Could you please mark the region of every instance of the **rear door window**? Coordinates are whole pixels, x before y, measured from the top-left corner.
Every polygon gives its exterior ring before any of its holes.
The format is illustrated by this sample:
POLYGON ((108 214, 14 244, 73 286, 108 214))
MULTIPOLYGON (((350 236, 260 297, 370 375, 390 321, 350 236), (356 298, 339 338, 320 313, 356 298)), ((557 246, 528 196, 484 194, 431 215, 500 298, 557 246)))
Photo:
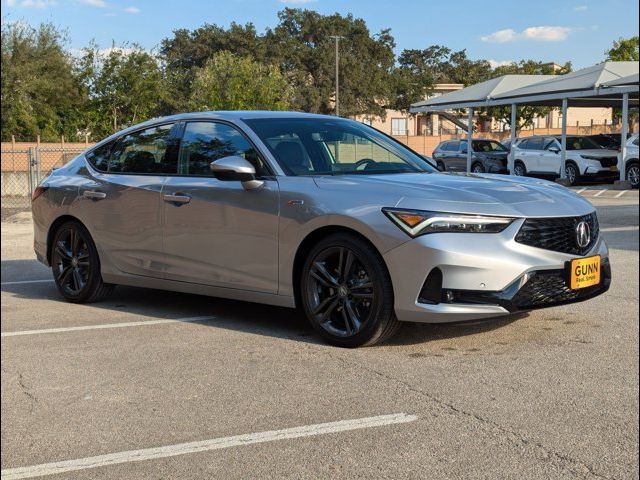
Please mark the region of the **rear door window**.
POLYGON ((116 142, 115 140, 102 145, 97 147, 87 153, 85 157, 92 166, 97 170, 101 172, 107 172, 108 170, 109 157, 112 150, 116 142))
POLYGON ((539 137, 537 138, 532 138, 528 140, 525 147, 522 147, 529 150, 542 150, 543 148, 543 138, 539 137))
POLYGON ((113 173, 144 174, 177 174, 177 161, 178 139, 172 136, 172 130, 175 124, 164 124, 133 132, 122 137, 111 153, 109 161, 108 172, 113 173))

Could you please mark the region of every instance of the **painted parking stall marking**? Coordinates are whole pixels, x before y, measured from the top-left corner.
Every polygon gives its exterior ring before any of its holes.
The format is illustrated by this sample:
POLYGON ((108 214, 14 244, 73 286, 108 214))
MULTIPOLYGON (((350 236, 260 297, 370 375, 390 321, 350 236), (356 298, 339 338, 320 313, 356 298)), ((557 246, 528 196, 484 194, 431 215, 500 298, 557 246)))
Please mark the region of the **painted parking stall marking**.
POLYGON ((8 332, 2 332, 0 336, 3 338, 8 337, 31 335, 52 334, 70 332, 89 330, 108 329, 132 327, 176 323, 192 323, 206 321, 215 319, 215 316, 201 316, 197 317, 189 317, 174 319, 162 319, 142 321, 132 322, 112 323, 106 324, 56 328, 27 330, 8 332))
POLYGON ((1 479, 14 480, 64 473, 118 464, 158 459, 187 454, 203 452, 239 446, 306 437, 398 424, 408 423, 417 420, 417 416, 404 413, 385 415, 325 423, 225 437, 152 448, 128 451, 24 467, 6 469, 1 471, 1 479))
POLYGON ((7 285, 17 285, 26 284, 47 283, 52 283, 55 281, 52 279, 41 279, 39 280, 33 280, 13 281, 1 282, 0 285, 4 286, 7 285))

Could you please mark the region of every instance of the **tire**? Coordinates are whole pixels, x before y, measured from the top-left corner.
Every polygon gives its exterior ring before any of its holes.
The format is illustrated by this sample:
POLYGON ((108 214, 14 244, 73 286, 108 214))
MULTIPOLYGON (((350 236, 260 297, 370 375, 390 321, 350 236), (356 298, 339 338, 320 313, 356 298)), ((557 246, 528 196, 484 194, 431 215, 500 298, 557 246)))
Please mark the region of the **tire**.
POLYGON ((640 182, 640 164, 637 162, 630 162, 626 168, 626 178, 631 184, 632 188, 639 188, 640 182))
POLYGON ((443 161, 438 161, 437 163, 437 167, 439 171, 444 172, 446 171, 446 166, 443 161))
POLYGON ((478 174, 485 173, 485 169, 483 165, 480 163, 475 163, 472 165, 471 172, 474 173, 478 174))
POLYGON ((63 224, 56 230, 52 243, 51 266, 55 282, 59 292, 68 301, 74 303, 90 303, 98 301, 104 298, 112 292, 115 286, 103 282, 100 271, 100 262, 96 247, 87 229, 78 222, 71 221, 63 224))
POLYGON ((368 243, 354 235, 343 233, 337 233, 324 238, 313 247, 306 258, 301 275, 301 301, 303 310, 312 326, 328 343, 341 347, 352 348, 380 343, 395 334, 401 325, 395 316, 393 289, 387 268, 378 252, 368 243))
POLYGON ((514 163, 514 167, 513 171, 514 175, 519 176, 525 176, 527 175, 527 171, 526 167, 522 161, 517 161, 514 163))
POLYGON ((576 184, 579 176, 579 170, 575 164, 571 162, 565 163, 565 175, 569 185, 572 186, 576 184))

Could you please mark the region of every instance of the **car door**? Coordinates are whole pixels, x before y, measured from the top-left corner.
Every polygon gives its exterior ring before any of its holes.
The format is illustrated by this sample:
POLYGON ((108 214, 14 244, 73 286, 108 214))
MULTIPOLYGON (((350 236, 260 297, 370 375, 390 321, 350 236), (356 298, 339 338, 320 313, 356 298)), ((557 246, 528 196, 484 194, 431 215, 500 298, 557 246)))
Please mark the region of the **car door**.
POLYGON ((165 273, 166 279, 270 293, 278 293, 278 232, 279 192, 277 180, 272 176, 256 149, 238 128, 226 123, 211 121, 192 121, 184 124, 179 156, 179 174, 167 180, 162 191, 164 219, 164 250, 167 264, 165 273), (239 181, 224 181, 214 178, 210 169, 210 162, 232 155, 242 156, 256 167, 256 172, 264 181, 263 187, 246 191, 239 181))
POLYGON ((167 123, 138 130, 124 135, 115 141, 89 152, 86 157, 91 165, 86 177, 79 186, 79 209, 81 217, 93 237, 100 252, 103 270, 115 269, 114 273, 123 272, 129 274, 162 277, 164 268, 162 242, 162 213, 161 190, 168 174, 175 173, 177 166, 177 138, 175 134, 175 123, 167 123))
POLYGON ((445 167, 449 171, 460 171, 459 161, 458 156, 458 151, 460 143, 459 141, 451 141, 446 144, 443 150, 445 167))
POLYGON ((560 171, 561 157, 560 153, 561 147, 558 141, 552 137, 548 137, 544 139, 544 148, 539 161, 539 172, 547 174, 559 174, 560 171))
POLYGON ((523 147, 524 148, 523 153, 525 165, 528 172, 540 173, 540 162, 543 151, 543 140, 539 137, 533 137, 528 139, 523 147))

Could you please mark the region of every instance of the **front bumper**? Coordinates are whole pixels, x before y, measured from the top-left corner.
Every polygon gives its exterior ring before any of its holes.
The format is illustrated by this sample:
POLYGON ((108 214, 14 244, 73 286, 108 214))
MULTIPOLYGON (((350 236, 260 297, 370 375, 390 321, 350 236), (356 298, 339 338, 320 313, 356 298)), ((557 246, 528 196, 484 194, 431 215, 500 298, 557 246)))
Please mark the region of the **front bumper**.
POLYGON ((475 320, 505 315, 513 312, 529 310, 585 300, 605 292, 609 287, 611 277, 608 256, 608 248, 601 236, 584 256, 601 255, 603 268, 601 284, 584 290, 572 291, 565 286, 563 273, 567 262, 578 257, 574 255, 528 246, 513 240, 525 220, 517 220, 500 234, 461 234, 449 233, 424 235, 411 240, 385 254, 384 258, 389 270, 394 288, 396 317, 402 321, 440 323, 475 320), (446 300, 428 303, 420 299, 420 294, 429 273, 437 267, 442 273, 442 290, 451 292, 446 300))

